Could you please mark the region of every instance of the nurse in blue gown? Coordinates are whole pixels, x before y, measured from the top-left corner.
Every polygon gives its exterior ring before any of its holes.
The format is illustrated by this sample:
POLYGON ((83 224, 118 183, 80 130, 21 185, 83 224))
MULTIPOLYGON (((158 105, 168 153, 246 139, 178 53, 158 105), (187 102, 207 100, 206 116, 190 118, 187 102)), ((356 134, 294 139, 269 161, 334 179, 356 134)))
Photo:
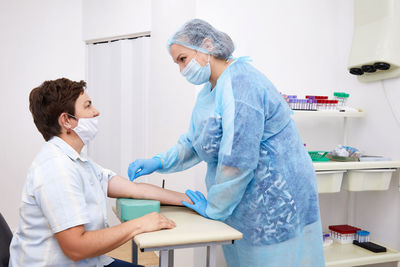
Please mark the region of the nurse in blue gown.
POLYGON ((322 235, 315 174, 311 159, 305 149, 295 124, 291 118, 291 111, 281 95, 267 77, 251 65, 247 57, 235 58, 231 55, 235 48, 230 37, 203 20, 193 19, 184 24, 169 40, 168 48, 174 62, 178 64, 182 75, 190 82, 196 85, 205 84, 199 93, 192 114, 188 131, 180 137, 176 145, 150 159, 138 159, 130 164, 128 171, 131 180, 143 175, 156 171, 160 173, 171 173, 185 170, 204 160, 207 164, 207 171, 205 179, 207 190, 207 199, 198 191, 187 190, 187 194, 195 204, 183 203, 205 217, 225 222, 243 233, 243 239, 232 244, 223 246, 224 255, 228 266, 258 267, 277 266, 281 267, 300 266, 308 266, 313 267, 324 266, 322 235))

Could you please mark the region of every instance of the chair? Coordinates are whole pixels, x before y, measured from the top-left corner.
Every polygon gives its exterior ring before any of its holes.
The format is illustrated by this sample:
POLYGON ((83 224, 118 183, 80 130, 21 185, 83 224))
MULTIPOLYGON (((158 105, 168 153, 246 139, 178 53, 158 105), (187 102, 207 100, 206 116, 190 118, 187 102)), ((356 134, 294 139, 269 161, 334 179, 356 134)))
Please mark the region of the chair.
POLYGON ((9 248, 11 241, 12 237, 12 233, 7 223, 3 217, 1 213, 0 214, 0 267, 7 267, 9 263, 9 256, 10 256, 9 252, 9 248))

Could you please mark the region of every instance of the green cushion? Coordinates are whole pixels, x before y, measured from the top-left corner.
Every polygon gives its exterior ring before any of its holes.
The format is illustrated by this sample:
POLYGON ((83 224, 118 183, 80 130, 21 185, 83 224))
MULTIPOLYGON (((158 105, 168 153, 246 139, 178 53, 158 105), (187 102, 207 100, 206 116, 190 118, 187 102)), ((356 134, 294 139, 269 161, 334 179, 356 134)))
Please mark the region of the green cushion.
POLYGON ((155 200, 132 199, 122 198, 118 198, 116 202, 116 206, 118 215, 121 221, 127 221, 141 217, 149 213, 156 212, 160 213, 160 202, 155 200))

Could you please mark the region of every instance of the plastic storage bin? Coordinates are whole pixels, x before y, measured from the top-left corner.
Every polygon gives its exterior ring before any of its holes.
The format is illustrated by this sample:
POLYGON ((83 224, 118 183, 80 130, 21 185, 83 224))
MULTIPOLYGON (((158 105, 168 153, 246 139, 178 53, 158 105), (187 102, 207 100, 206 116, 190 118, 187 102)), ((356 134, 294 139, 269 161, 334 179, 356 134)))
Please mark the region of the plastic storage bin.
POLYGON ((366 191, 383 190, 387 190, 389 187, 392 174, 397 169, 367 169, 363 170, 349 170, 346 174, 344 184, 344 189, 351 191, 366 191))
POLYGON ((318 189, 318 193, 331 193, 340 192, 344 172, 343 170, 339 170, 337 171, 317 171, 316 173, 318 189))

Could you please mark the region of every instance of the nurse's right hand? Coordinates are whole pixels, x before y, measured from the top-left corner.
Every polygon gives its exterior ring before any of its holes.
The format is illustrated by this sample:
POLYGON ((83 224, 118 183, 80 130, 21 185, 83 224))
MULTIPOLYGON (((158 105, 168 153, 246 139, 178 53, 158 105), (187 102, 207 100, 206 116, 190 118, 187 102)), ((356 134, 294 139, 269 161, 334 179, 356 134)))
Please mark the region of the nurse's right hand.
POLYGON ((157 158, 153 158, 151 159, 138 159, 131 163, 128 168, 128 175, 130 179, 130 181, 132 181, 140 176, 150 174, 159 169, 162 168, 162 163, 161 159, 157 158))

